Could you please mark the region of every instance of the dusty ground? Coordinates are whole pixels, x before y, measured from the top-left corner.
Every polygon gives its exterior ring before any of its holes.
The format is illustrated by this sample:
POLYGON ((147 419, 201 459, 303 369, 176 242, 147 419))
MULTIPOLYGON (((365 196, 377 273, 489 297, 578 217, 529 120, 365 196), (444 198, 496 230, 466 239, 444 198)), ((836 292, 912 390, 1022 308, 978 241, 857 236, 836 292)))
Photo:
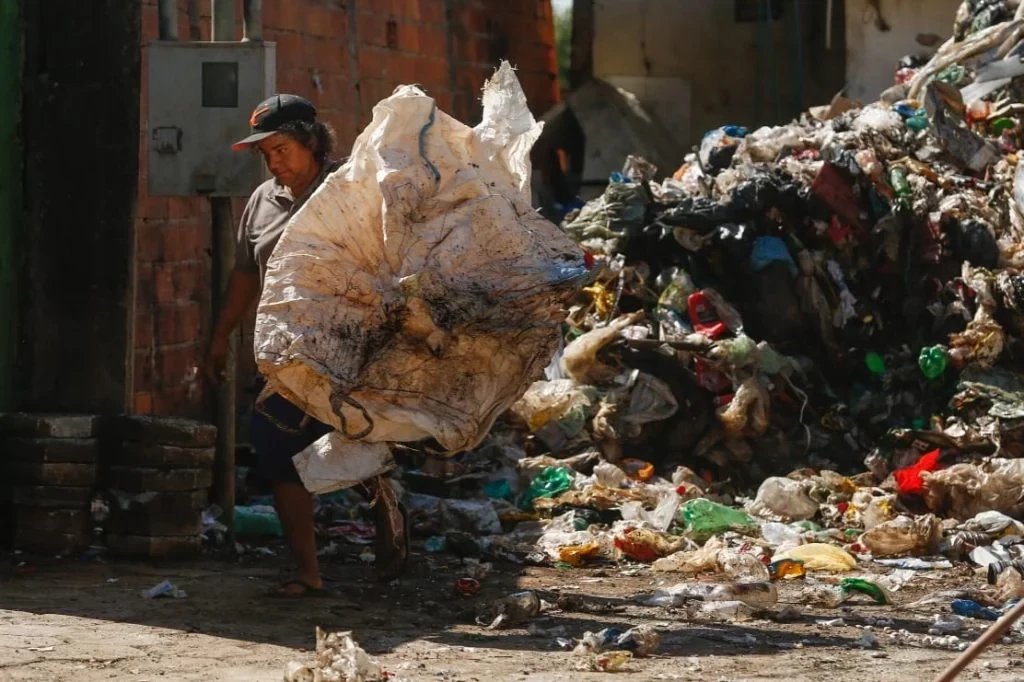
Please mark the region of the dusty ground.
MULTIPOLYGON (((3 557, 0 587, 0 680, 92 681, 105 680, 165 680, 278 681, 288 660, 311 662, 315 626, 354 631, 357 640, 399 680, 607 680, 608 674, 574 672, 572 655, 557 648, 558 627, 572 637, 604 627, 650 623, 664 632, 660 656, 632 662, 624 680, 788 680, 793 681, 850 680, 877 682, 931 680, 954 656, 953 652, 893 644, 879 626, 880 650, 856 648, 864 617, 891 617, 894 627, 925 634, 931 616, 859 601, 846 612, 809 609, 794 623, 757 620, 740 624, 688 621, 681 612, 635 606, 629 597, 653 588, 665 578, 638 569, 566 570, 497 566, 476 600, 453 596, 453 581, 462 574, 456 558, 419 554, 410 577, 394 588, 373 584, 366 567, 333 559, 327 566, 337 598, 296 602, 269 601, 259 595, 279 578, 285 562, 275 557, 246 557, 237 562, 210 558, 186 564, 90 563, 3 557), (587 609, 604 613, 555 611, 535 622, 533 634, 524 629, 493 632, 472 624, 473 602, 503 596, 519 587, 541 590, 547 600, 566 594, 586 595, 587 609), (188 594, 187 599, 142 599, 139 592, 168 577, 188 594), (825 625, 817 621, 844 616, 845 626, 825 625)), ((998 682, 1024 679, 1019 645, 999 645, 961 677, 998 682)), ((904 604, 941 587, 980 587, 983 581, 963 569, 932 578, 923 575, 897 594, 904 604)), ((795 601, 800 586, 791 582, 781 590, 781 601, 795 601)))

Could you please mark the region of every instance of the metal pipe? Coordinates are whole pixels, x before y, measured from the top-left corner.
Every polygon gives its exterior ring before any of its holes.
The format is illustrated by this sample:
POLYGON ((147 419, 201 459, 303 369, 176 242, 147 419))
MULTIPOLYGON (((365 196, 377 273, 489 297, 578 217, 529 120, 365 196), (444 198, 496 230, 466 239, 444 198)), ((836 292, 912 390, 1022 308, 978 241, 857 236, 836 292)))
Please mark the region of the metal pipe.
POLYGON ((243 41, 261 42, 263 39, 262 10, 263 0, 243 0, 243 41))
MULTIPOLYGON (((215 471, 215 501, 222 510, 221 522, 227 527, 229 538, 234 537, 236 423, 237 419, 236 401, 237 389, 237 338, 240 333, 236 330, 230 335, 224 378, 218 389, 216 419, 218 428, 215 471)), ((214 254, 214 307, 218 313, 222 306, 235 259, 234 252, 235 230, 230 197, 211 197, 212 238, 214 254)), ((232 42, 235 38, 235 0, 212 0, 211 40, 217 42, 232 42)))
POLYGON ((955 659, 939 676, 935 678, 934 682, 952 682, 972 661, 978 657, 983 650, 1003 636, 1012 625, 1024 615, 1024 600, 1022 600, 993 624, 974 642, 955 659))
POLYGON ((219 42, 229 42, 235 40, 235 2, 232 0, 213 0, 211 11, 211 21, 212 31, 211 40, 219 42))
POLYGON ((178 13, 176 0, 159 0, 158 9, 158 33, 159 39, 165 41, 178 40, 178 13))

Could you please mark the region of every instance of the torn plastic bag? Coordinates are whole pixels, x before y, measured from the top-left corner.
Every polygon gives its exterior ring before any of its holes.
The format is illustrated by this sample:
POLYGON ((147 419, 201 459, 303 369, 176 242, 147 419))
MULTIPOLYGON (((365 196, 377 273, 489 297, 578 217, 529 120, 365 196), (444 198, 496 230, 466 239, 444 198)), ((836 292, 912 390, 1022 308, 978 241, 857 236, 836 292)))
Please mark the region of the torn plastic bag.
POLYGON ((998 511, 1013 517, 1020 517, 1024 511, 1024 460, 1014 459, 992 459, 978 464, 960 463, 938 472, 924 472, 920 475, 924 483, 924 499, 930 510, 942 516, 951 516, 960 520, 967 520, 985 511, 998 511))
POLYGON ((620 371, 601 362, 596 356, 602 349, 620 338, 621 331, 644 318, 643 311, 619 317, 607 326, 596 328, 574 339, 565 349, 563 356, 563 369, 570 378, 582 384, 595 384, 610 381, 619 375, 620 371))
POLYGON ((315 418, 338 429, 347 438, 372 442, 436 440, 445 452, 467 451, 480 443, 495 421, 545 369, 557 345, 564 305, 589 276, 580 247, 554 225, 540 217, 530 205, 529 149, 540 133, 511 67, 505 62, 484 88, 484 121, 472 129, 437 110, 435 101, 413 86, 404 86, 374 108, 373 120, 356 141, 350 160, 329 176, 287 226, 269 262, 255 329, 255 351, 259 370, 267 379, 266 395, 276 391, 315 418))

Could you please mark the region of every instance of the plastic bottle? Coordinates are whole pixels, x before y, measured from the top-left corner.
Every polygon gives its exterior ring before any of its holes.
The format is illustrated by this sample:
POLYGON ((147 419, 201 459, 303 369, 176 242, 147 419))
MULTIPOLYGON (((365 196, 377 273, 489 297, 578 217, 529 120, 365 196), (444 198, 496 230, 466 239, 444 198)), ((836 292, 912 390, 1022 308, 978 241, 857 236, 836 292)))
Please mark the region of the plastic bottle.
POLYGON ((619 635, 615 642, 616 647, 622 650, 630 651, 634 656, 641 657, 649 656, 657 651, 660 645, 660 635, 654 628, 648 625, 642 625, 631 629, 619 635))
POLYGON ((867 580, 855 578, 846 578, 841 581, 840 586, 842 590, 848 594, 856 592, 864 594, 870 597, 878 604, 891 604, 891 599, 884 589, 875 583, 867 580))
POLYGON ((490 610, 495 616, 487 626, 492 629, 504 627, 512 627, 526 622, 538 615, 541 607, 540 600, 536 593, 527 591, 513 594, 497 601, 492 604, 490 610))
POLYGON ((700 612, 705 615, 710 616, 724 620, 739 621, 746 621, 750 620, 757 615, 759 610, 741 601, 717 601, 715 602, 707 602, 702 605, 700 612))
POLYGON ((750 552, 744 552, 727 548, 718 554, 718 561, 724 573, 734 579, 744 581, 763 581, 770 578, 767 567, 760 560, 758 556, 750 552))
POLYGON ((685 502, 680 509, 680 517, 684 525, 691 534, 698 537, 706 537, 732 530, 743 532, 757 532, 758 524, 748 514, 714 502, 705 498, 699 498, 685 502))
POLYGON ((945 350, 939 345, 922 348, 918 360, 919 367, 926 378, 931 379, 935 379, 941 376, 945 372, 948 361, 945 350))
POLYGON ((890 168, 889 173, 889 178, 890 184, 898 199, 902 204, 906 205, 911 196, 911 188, 909 184, 906 169, 898 165, 890 168))
POLYGON ((774 583, 765 581, 751 582, 730 583, 717 585, 706 597, 705 601, 739 601, 754 607, 765 607, 778 603, 777 589, 774 583))
POLYGON ((952 611, 957 615, 991 621, 996 621, 999 617, 999 613, 989 607, 984 607, 975 601, 967 599, 954 599, 951 604, 952 611))
POLYGON ((726 325, 721 321, 716 310, 705 293, 701 291, 690 295, 687 300, 690 321, 695 331, 711 339, 715 339, 724 334, 727 329, 726 325))

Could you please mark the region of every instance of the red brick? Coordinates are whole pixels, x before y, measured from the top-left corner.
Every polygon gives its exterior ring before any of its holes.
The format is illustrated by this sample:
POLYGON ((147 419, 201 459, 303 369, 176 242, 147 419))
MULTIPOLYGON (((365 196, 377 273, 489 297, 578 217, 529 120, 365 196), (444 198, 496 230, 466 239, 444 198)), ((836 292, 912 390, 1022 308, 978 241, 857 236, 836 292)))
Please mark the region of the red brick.
MULTIPOLYGON (((288 32, 289 33, 282 33, 277 40, 277 59, 278 71, 296 67, 302 65, 304 61, 304 39, 300 34, 288 32)), ((289 0, 291 3, 295 0, 289 0)))
POLYGON ((154 327, 152 315, 147 311, 136 312, 134 317, 135 325, 135 331, 134 348, 138 350, 141 349, 152 349, 154 342, 154 327))
POLYGON ((153 415, 153 394, 149 391, 137 391, 132 402, 132 414, 137 415, 153 415))
POLYGON ((136 216, 151 219, 159 219, 161 220, 169 218, 169 202, 168 198, 141 196, 136 203, 136 216))
POLYGON ((155 354, 155 373, 156 385, 162 389, 169 389, 187 386, 193 380, 193 369, 200 364, 203 353, 199 344, 188 344, 178 347, 158 348, 155 354))
POLYGON ((447 62, 445 60, 425 58, 418 59, 416 66, 417 82, 427 88, 435 88, 446 87, 449 83, 449 74, 447 62))
POLYGON ((419 41, 420 53, 426 57, 447 60, 447 50, 448 36, 442 28, 422 27, 420 31, 419 41))
POLYGON ((419 4, 420 14, 420 19, 423 24, 434 25, 443 25, 445 21, 445 11, 444 0, 420 0, 419 4))
POLYGON ((200 341, 201 329, 200 304, 194 302, 179 304, 161 305, 156 308, 154 325, 157 347, 170 346, 183 343, 200 341))
POLYGON ((386 23, 389 18, 387 15, 365 12, 358 12, 356 19, 356 33, 360 45, 365 45, 382 48, 386 47, 386 23))
MULTIPOLYGON (((388 51, 377 48, 360 46, 358 57, 359 75, 361 80, 369 78, 380 78, 384 76, 386 68, 388 64, 388 51)), ((363 98, 363 104, 367 112, 375 104, 377 100, 369 101, 363 98)))
POLYGON ((387 80, 396 86, 401 85, 419 84, 419 63, 423 59, 420 57, 410 56, 403 54, 393 53, 388 55, 387 66, 387 80))
POLYGON ((210 226, 198 220, 183 220, 174 223, 165 225, 162 230, 164 260, 171 262, 197 259, 203 257, 206 249, 209 244, 210 226))
POLYGON ((137 349, 134 354, 134 368, 133 387, 136 392, 145 391, 152 391, 156 386, 153 363, 153 356, 152 351, 137 349))

